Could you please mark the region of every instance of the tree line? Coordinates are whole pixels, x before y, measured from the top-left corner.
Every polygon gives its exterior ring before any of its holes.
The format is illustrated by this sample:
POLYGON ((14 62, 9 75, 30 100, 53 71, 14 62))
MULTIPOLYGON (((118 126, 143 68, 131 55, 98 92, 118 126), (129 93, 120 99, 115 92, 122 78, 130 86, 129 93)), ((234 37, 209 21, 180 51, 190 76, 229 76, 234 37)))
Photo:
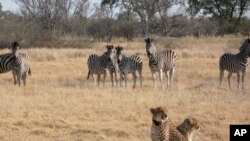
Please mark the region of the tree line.
POLYGON ((20 12, 16 14, 5 14, 0 3, 0 40, 5 40, 7 36, 27 42, 34 45, 46 42, 52 42, 64 36, 81 37, 86 37, 101 41, 110 41, 115 37, 123 38, 131 42, 135 37, 142 37, 150 35, 169 36, 173 37, 190 36, 202 37, 203 36, 222 36, 226 34, 240 34, 245 35, 249 34, 250 26, 250 15, 244 16, 250 9, 250 0, 162 0, 101 0, 101 3, 92 5, 90 0, 13 0, 19 6, 20 12))

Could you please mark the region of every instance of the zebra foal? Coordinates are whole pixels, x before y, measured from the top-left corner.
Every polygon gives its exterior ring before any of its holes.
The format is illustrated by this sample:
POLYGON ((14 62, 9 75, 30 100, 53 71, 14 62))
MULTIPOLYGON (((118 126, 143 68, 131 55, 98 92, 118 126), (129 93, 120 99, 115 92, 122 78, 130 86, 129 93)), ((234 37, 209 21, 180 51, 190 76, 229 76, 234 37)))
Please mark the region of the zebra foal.
POLYGON ((145 38, 146 47, 146 51, 149 61, 149 67, 151 71, 153 77, 154 83, 155 88, 156 86, 156 72, 160 73, 159 74, 160 79, 162 88, 164 88, 163 79, 163 72, 164 72, 167 78, 167 86, 170 87, 173 79, 175 68, 177 61, 177 56, 175 52, 171 50, 164 50, 160 52, 156 52, 156 48, 153 44, 153 39, 149 38, 147 38, 146 40, 145 38))
POLYGON ((89 79, 90 75, 94 78, 94 84, 96 81, 94 75, 97 75, 97 83, 99 87, 100 77, 102 74, 103 76, 103 85, 105 85, 105 82, 106 76, 109 71, 109 70, 108 66, 113 63, 113 54, 112 49, 114 48, 113 45, 107 45, 107 52, 106 52, 100 56, 99 56, 95 54, 90 55, 87 61, 88 69, 89 69, 87 79, 89 79))
POLYGON ((139 74, 140 84, 142 87, 142 72, 143 62, 139 55, 133 55, 128 57, 123 54, 122 53, 123 47, 119 47, 119 46, 115 48, 116 50, 116 54, 118 65, 119 70, 120 74, 120 86, 123 82, 123 77, 125 80, 125 88, 127 84, 127 77, 128 73, 132 73, 134 82, 133 87, 134 89, 136 85, 137 75, 136 77, 136 72, 137 70, 139 74))
POLYGON ((247 58, 250 57, 250 39, 246 39, 239 49, 240 51, 240 52, 236 54, 226 53, 221 56, 219 61, 220 79, 220 87, 224 76, 224 70, 228 71, 229 72, 228 75, 227 80, 228 78, 228 84, 230 90, 231 88, 231 78, 233 73, 236 73, 237 75, 237 81, 238 83, 237 88, 240 89, 240 75, 242 74, 241 78, 242 84, 242 89, 244 89, 244 81, 246 72, 247 62, 247 58))

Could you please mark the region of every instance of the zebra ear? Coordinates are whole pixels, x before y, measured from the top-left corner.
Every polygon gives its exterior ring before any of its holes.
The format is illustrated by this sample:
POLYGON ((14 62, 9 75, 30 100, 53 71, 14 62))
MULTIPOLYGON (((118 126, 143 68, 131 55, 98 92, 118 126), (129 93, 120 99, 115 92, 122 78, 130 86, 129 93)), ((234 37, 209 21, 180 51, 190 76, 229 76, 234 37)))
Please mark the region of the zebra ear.
POLYGON ((150 39, 148 37, 147 39, 146 37, 145 42, 148 43, 150 39))
POLYGON ((123 47, 120 47, 121 52, 123 49, 123 47))
POLYGON ((153 42, 153 39, 151 37, 150 42, 153 42))
POLYGON ((18 47, 19 45, 20 44, 16 41, 13 42, 15 43, 13 43, 15 47, 18 47))
POLYGON ((110 45, 110 49, 113 49, 115 47, 112 45, 110 45))
POLYGON ((106 45, 106 48, 109 49, 109 45, 106 45))
POLYGON ((250 39, 248 37, 248 43, 250 43, 250 39))

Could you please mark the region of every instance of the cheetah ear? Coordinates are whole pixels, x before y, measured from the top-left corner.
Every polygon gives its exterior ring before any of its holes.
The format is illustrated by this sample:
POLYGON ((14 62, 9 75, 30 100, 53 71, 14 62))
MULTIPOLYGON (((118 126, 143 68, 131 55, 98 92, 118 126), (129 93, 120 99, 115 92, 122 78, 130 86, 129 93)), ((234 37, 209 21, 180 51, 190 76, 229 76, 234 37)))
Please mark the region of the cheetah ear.
POLYGON ((191 123, 190 119, 186 119, 185 118, 184 123, 188 124, 192 124, 191 123))
POLYGON ((150 111, 153 115, 155 111, 155 109, 154 108, 150 108, 150 111))

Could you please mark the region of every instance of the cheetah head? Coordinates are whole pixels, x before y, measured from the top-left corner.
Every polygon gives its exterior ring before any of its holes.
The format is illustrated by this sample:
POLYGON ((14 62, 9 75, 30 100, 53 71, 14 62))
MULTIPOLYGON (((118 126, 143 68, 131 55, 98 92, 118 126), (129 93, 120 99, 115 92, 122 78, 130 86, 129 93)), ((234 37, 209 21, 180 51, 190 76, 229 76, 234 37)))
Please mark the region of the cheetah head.
POLYGON ((160 125, 164 122, 168 120, 167 111, 167 109, 163 107, 158 107, 154 108, 151 108, 150 111, 152 114, 152 121, 154 125, 160 125))
POLYGON ((193 118, 188 118, 184 120, 183 124, 183 128, 185 128, 185 130, 190 132, 197 131, 200 129, 200 124, 197 119, 193 118))

